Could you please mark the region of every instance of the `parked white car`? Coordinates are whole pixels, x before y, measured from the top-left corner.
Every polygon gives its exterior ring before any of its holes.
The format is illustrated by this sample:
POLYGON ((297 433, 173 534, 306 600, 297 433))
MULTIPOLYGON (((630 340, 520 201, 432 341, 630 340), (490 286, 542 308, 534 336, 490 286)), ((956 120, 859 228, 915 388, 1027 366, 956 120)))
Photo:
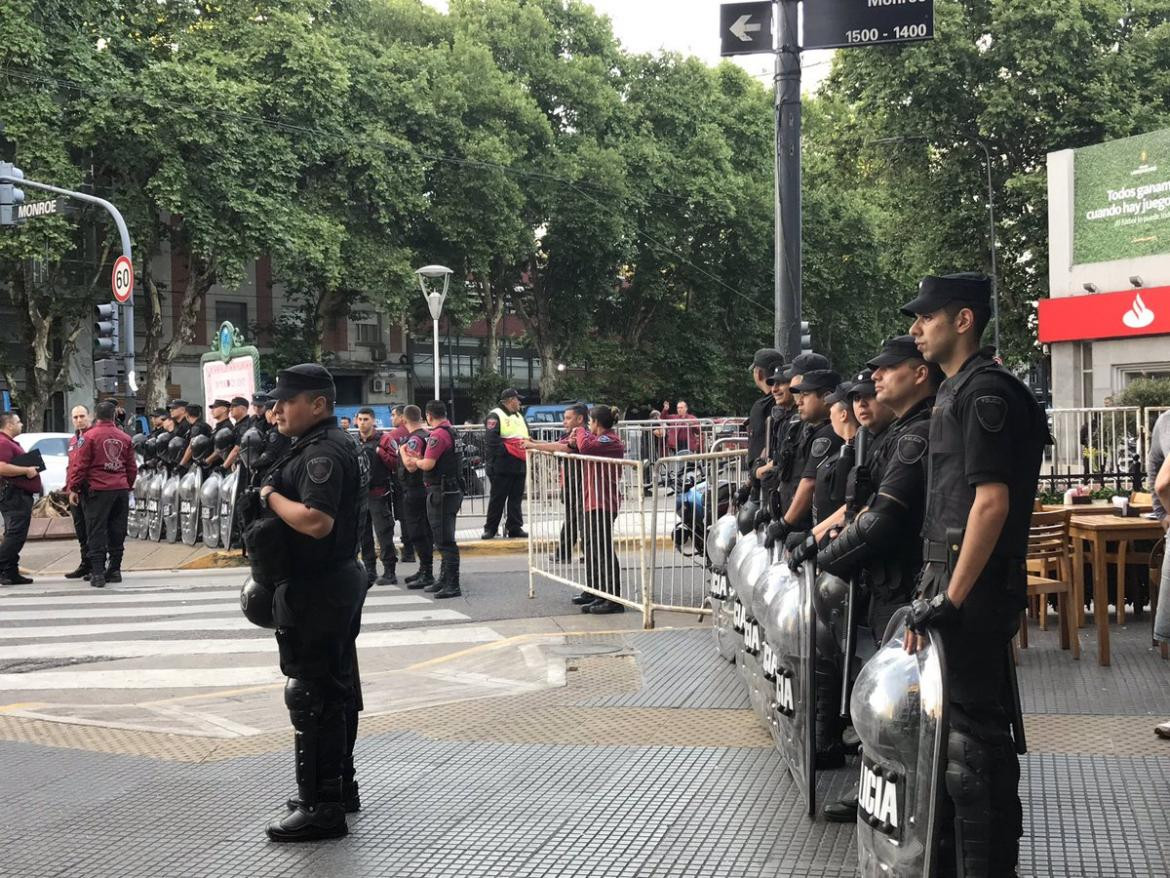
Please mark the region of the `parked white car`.
POLYGON ((21 433, 16 440, 27 452, 39 449, 44 459, 47 468, 41 474, 42 483, 45 493, 64 489, 66 481, 68 459, 67 454, 68 444, 72 434, 68 433, 21 433))

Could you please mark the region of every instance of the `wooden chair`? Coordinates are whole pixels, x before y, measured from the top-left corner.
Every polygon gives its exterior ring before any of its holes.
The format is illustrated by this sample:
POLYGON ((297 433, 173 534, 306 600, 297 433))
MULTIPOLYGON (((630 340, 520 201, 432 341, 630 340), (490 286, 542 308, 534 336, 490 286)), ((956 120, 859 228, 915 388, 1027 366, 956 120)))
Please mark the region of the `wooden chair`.
MULTIPOLYGON (((1080 659, 1080 646, 1072 604, 1072 578, 1067 519, 1063 512, 1033 512, 1028 543, 1027 594, 1030 606, 1034 600, 1038 600, 1038 618, 1042 620, 1047 616, 1047 595, 1056 594, 1059 623, 1061 649, 1071 649, 1073 659, 1080 659), (1055 570, 1055 578, 1047 575, 1055 570)), ((1027 611, 1021 614, 1019 644, 1021 649, 1027 649, 1027 611)))
MULTIPOLYGON (((1167 541, 1165 536, 1155 544, 1150 553, 1149 570, 1151 618, 1151 631, 1156 617, 1163 560, 1167 541)), ((1163 661, 1170 657, 1170 643, 1164 642, 1159 643, 1156 639, 1153 644, 1158 647, 1163 661)))

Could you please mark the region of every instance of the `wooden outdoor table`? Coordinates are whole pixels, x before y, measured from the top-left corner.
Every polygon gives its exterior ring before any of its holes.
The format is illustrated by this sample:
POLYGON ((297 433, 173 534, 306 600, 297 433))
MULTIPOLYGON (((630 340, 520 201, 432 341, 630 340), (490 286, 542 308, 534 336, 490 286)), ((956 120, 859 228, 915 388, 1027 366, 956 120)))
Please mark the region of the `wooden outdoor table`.
POLYGON ((1126 518, 1099 514, 1074 514, 1069 518, 1069 535, 1073 544, 1074 560, 1074 606, 1078 608, 1078 615, 1083 615, 1084 599, 1084 542, 1090 542, 1093 577, 1093 607, 1098 639, 1099 664, 1107 667, 1110 663, 1108 604, 1106 564, 1106 545, 1111 542, 1118 543, 1117 571, 1118 581, 1118 622, 1124 622, 1124 586, 1126 551, 1129 542, 1136 540, 1156 540, 1162 537, 1163 531, 1159 521, 1137 517, 1126 518))
MULTIPOLYGON (((1066 519, 1074 515, 1092 515, 1115 514, 1116 508, 1111 504, 1103 502, 1089 504, 1075 505, 1053 504, 1043 504, 1040 510, 1044 512, 1052 512, 1057 511, 1066 513, 1066 519)), ((1130 508, 1139 514, 1151 512, 1153 506, 1146 504, 1131 504, 1130 508)))

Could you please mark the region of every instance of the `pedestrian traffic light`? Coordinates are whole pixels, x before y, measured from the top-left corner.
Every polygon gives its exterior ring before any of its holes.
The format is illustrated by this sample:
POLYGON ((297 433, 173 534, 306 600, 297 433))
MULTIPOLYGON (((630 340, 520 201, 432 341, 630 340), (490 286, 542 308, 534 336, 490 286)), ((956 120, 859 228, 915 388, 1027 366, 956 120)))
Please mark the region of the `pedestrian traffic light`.
POLYGON ((801 332, 800 345, 801 353, 808 353, 812 352, 811 331, 809 322, 803 320, 800 324, 800 334, 801 332))
POLYGON ((18 207, 25 201, 25 195, 22 189, 18 188, 14 183, 24 178, 23 172, 12 164, 7 162, 0 162, 0 226, 9 226, 18 223, 17 214, 18 207))
POLYGON ((95 387, 98 393, 112 394, 118 391, 122 369, 122 365, 116 358, 105 358, 94 361, 95 387))
POLYGON ((96 318, 94 326, 94 359, 111 356, 118 351, 119 320, 118 307, 116 303, 103 303, 95 306, 96 318))

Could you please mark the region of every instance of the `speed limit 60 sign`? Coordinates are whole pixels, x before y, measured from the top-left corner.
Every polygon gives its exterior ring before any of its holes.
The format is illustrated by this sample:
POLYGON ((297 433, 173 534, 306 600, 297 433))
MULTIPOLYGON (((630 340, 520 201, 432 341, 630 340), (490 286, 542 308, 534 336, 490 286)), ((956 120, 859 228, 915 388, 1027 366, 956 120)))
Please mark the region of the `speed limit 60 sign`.
POLYGON ((134 273, 132 263, 128 256, 122 255, 114 263, 111 279, 112 294, 119 303, 126 303, 131 300, 134 283, 134 273))

